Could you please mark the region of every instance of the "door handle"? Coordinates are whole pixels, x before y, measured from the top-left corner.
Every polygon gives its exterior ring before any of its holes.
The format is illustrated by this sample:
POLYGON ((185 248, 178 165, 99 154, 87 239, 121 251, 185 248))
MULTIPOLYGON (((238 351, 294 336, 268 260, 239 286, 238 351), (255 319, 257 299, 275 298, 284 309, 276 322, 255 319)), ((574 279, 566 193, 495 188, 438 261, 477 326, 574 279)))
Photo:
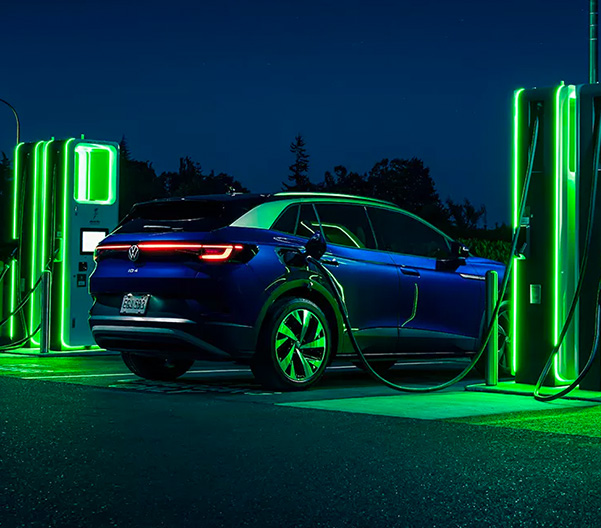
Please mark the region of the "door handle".
POLYGON ((401 267, 401 271, 404 275, 415 276, 419 277, 420 275, 419 271, 413 268, 401 267))
POLYGON ((322 258, 321 261, 322 263, 326 265, 337 266, 339 265, 339 263, 335 258, 327 259, 322 258))

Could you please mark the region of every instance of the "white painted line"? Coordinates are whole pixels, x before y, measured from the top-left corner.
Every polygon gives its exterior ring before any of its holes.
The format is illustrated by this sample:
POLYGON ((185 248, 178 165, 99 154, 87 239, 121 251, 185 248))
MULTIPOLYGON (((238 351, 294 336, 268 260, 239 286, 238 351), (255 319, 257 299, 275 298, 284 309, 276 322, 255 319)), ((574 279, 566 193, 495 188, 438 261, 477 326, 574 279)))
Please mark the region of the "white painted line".
MULTIPOLYGON (((85 378, 108 377, 113 377, 136 376, 132 373, 114 373, 112 374, 91 374, 69 375, 43 376, 38 376, 24 377, 20 379, 54 379, 85 378)), ((188 371, 188 374, 193 373, 218 373, 241 372, 250 372, 250 369, 223 369, 221 370, 196 370, 188 371)))
MULTIPOLYGON (((91 374, 69 375, 41 376, 34 376, 19 378, 22 379, 64 379, 87 378, 114 377, 134 376, 136 375, 132 373, 114 373, 110 374, 91 374)), ((192 370, 187 372, 187 374, 196 373, 210 374, 215 373, 226 373, 243 372, 248 373, 251 369, 215 369, 213 370, 192 370)), ((441 361, 436 362, 424 362, 402 363, 398 364, 403 366, 412 365, 424 365, 443 364, 448 362, 441 361)), ((358 368, 354 366, 332 366, 327 368, 330 370, 355 370, 358 368)))
POLYGON ((41 379, 74 378, 85 378, 108 377, 116 377, 131 376, 135 375, 132 373, 121 373, 117 374, 97 374, 85 375, 87 374, 81 375, 68 375, 46 376, 40 376, 24 377, 20 379, 25 379, 29 380, 34 379, 41 379))
POLYGON ((198 370, 188 371, 188 373, 218 373, 239 372, 251 372, 249 367, 248 369, 231 369, 209 370, 198 370))

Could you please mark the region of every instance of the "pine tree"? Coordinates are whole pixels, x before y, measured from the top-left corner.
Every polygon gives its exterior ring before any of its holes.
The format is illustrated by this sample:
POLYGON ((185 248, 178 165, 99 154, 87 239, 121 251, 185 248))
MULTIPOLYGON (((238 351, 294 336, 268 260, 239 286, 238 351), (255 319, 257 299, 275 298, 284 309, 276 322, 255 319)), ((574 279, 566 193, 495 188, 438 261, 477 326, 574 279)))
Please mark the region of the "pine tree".
POLYGON ((119 214, 121 218, 130 211, 131 207, 136 203, 151 200, 162 196, 165 193, 161 186, 161 181, 157 176, 151 162, 147 161, 139 161, 133 159, 125 136, 123 136, 120 142, 120 167, 119 190, 119 214))
POLYGON ((131 155, 130 151, 125 135, 123 135, 121 140, 119 144, 120 150, 120 159, 128 161, 131 160, 131 155))
POLYGON ((305 142, 301 134, 298 134, 290 146, 290 152, 295 156, 295 160, 293 164, 289 166, 290 173, 287 179, 292 182, 292 185, 283 182, 285 190, 292 191, 309 191, 314 189, 308 177, 309 161, 309 156, 306 150, 305 142))
POLYGON ((0 242, 7 242, 9 238, 10 214, 12 210, 11 198, 13 174, 11 161, 4 152, 2 152, 0 162, 0 220, 1 224, 0 229, 0 242))

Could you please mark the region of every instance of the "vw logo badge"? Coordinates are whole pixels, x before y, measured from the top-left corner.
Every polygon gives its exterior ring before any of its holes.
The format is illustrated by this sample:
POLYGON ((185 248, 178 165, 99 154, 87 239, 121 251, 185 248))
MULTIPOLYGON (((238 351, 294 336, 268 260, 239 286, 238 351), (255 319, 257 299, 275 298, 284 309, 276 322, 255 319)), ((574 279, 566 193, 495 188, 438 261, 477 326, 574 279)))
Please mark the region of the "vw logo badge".
POLYGON ((128 252, 128 256, 130 260, 130 261, 134 262, 138 260, 140 252, 139 248, 137 245, 133 245, 129 248, 128 252))

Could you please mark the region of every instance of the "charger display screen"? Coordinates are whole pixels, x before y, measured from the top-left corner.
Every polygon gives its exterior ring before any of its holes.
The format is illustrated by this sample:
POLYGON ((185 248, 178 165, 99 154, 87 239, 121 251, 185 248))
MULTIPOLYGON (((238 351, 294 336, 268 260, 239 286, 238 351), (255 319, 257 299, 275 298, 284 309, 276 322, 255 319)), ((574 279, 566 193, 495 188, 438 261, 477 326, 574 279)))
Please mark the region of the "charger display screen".
POLYGON ((108 234, 108 230, 95 230, 81 229, 80 254, 93 254, 96 247, 108 234))

